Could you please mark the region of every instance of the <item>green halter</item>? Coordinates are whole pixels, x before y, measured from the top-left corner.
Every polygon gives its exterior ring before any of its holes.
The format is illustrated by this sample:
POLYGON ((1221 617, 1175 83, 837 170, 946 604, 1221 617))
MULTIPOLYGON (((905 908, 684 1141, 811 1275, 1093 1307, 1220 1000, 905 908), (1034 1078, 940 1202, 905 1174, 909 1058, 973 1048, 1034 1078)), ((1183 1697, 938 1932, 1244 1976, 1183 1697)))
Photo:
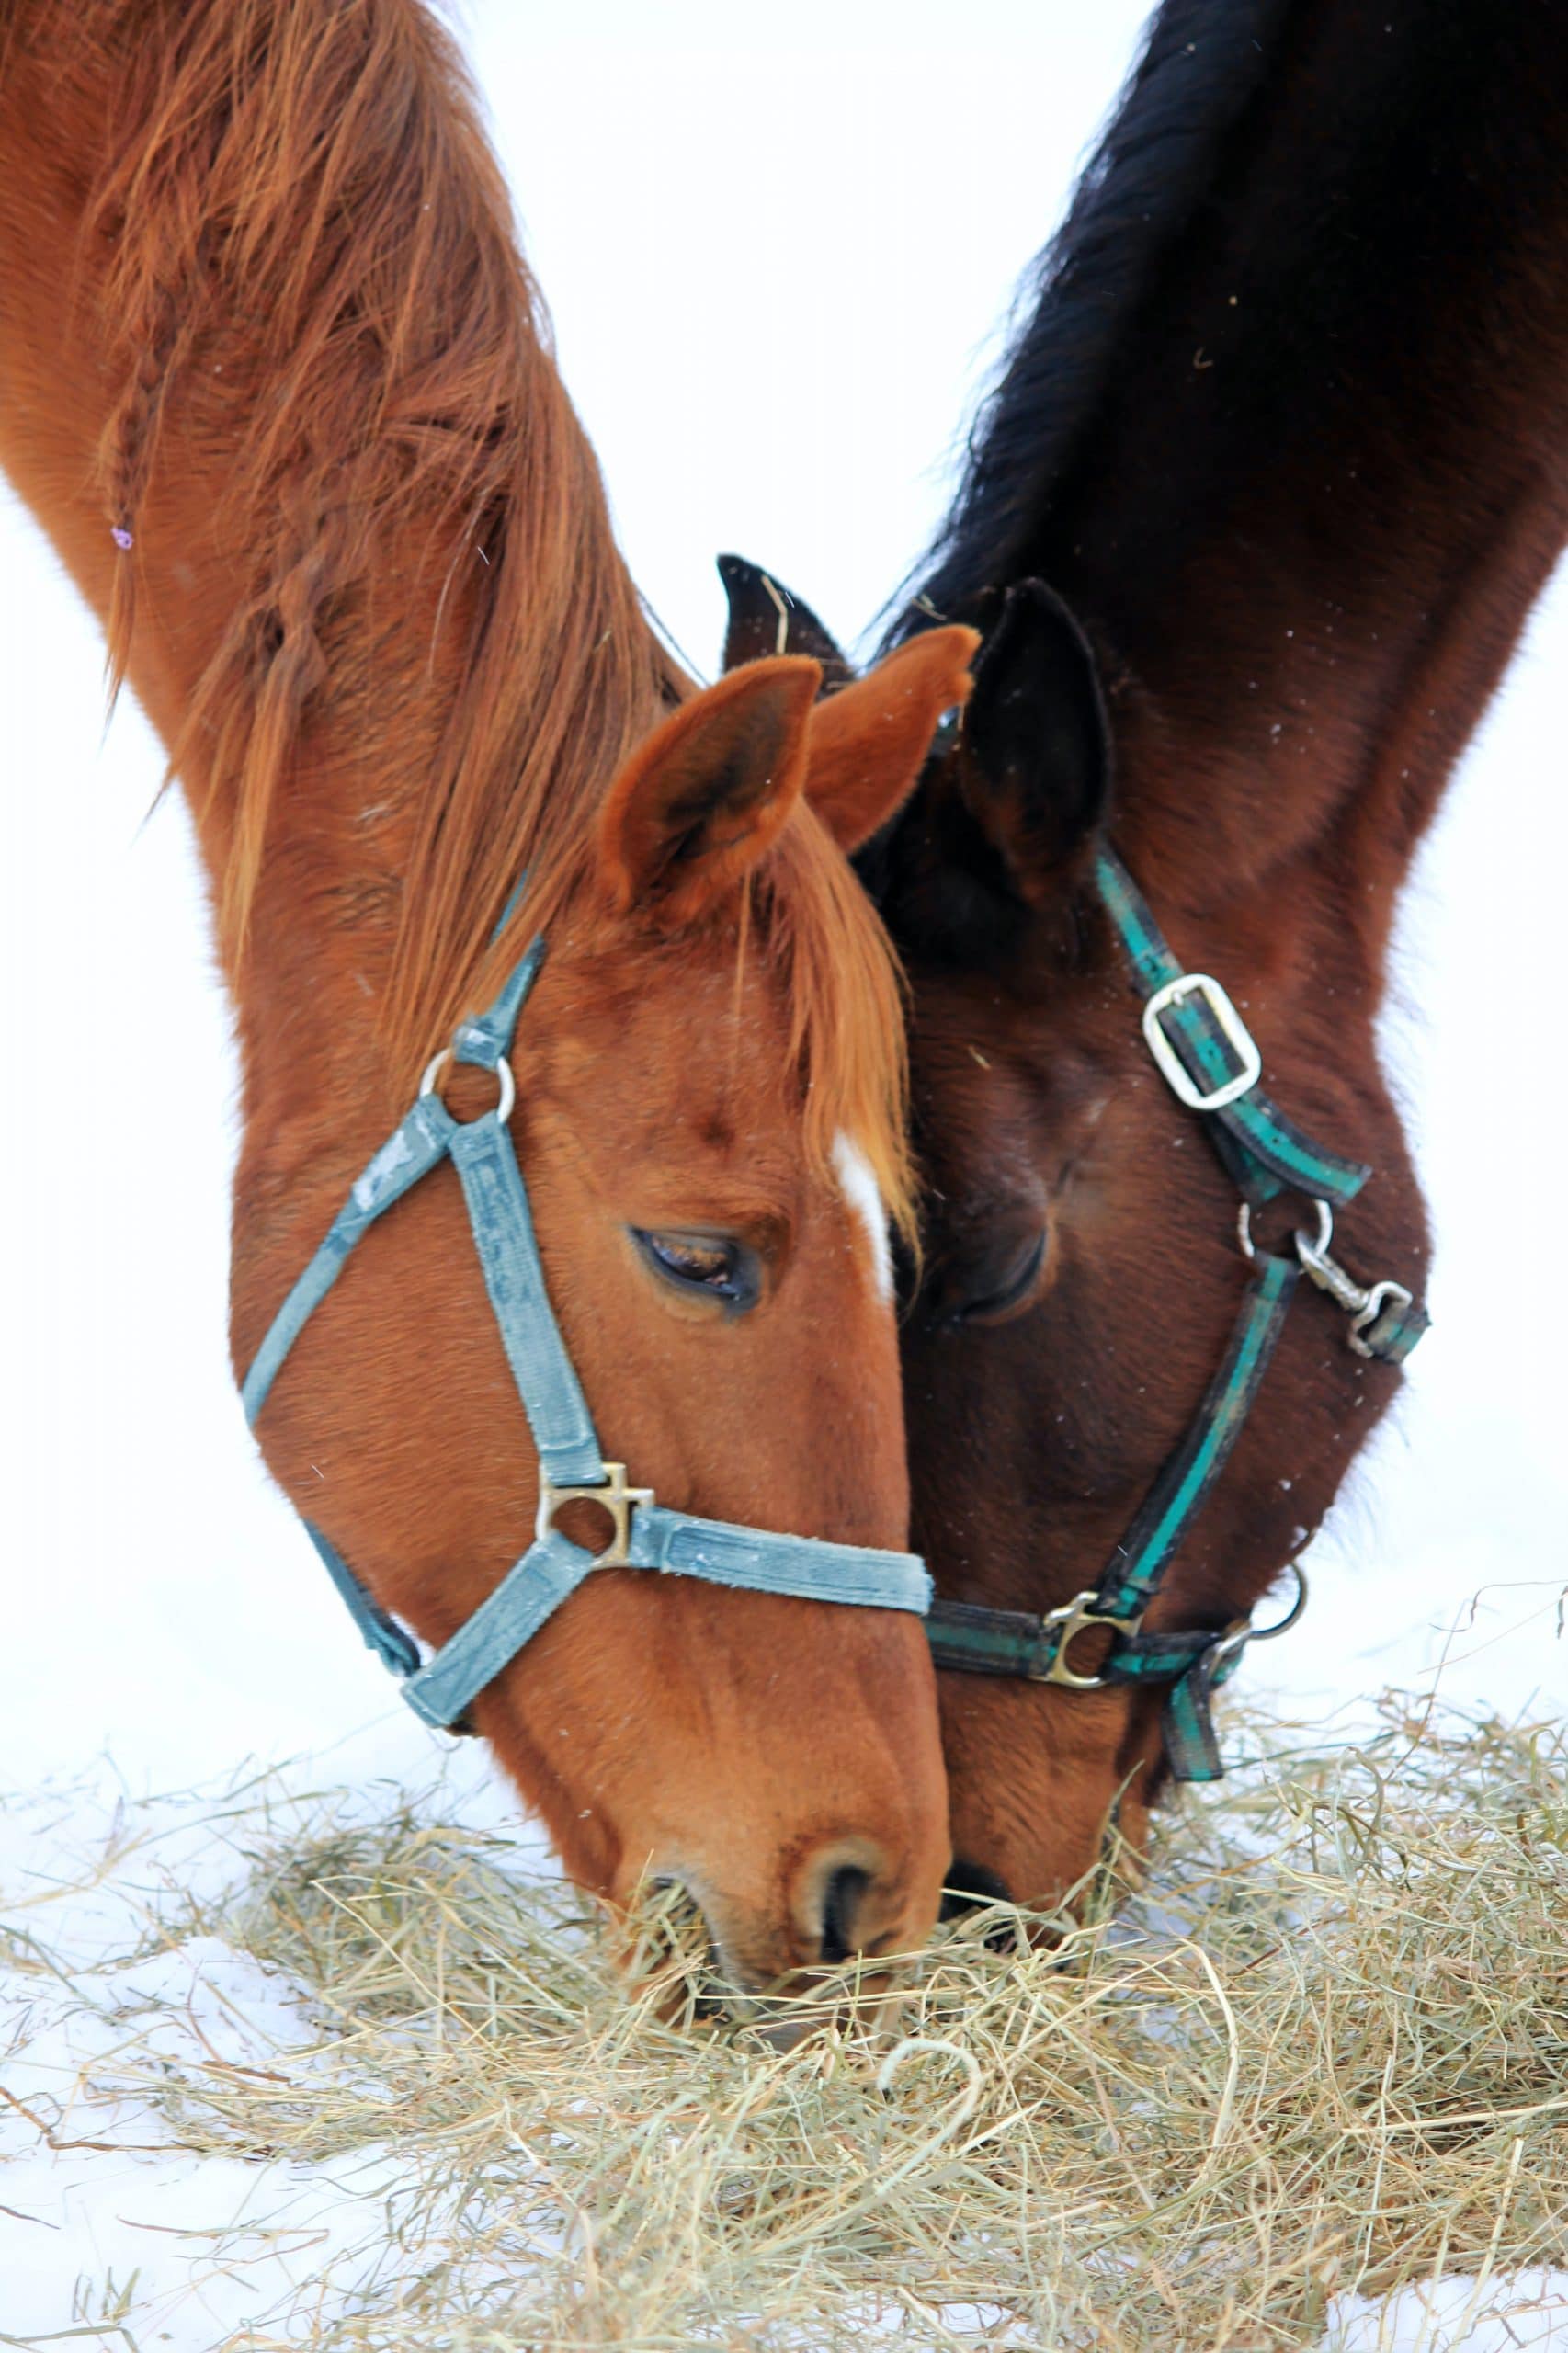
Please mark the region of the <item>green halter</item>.
POLYGON ((1237 1231, 1252 1270, 1227 1349, 1193 1422, 1160 1473, 1095 1586, 1043 1616, 937 1599, 926 1620, 933 1655, 939 1667, 1049 1682, 1077 1690, 1136 1682, 1167 1687, 1162 1722, 1167 1760, 1177 1779, 1209 1780, 1223 1772, 1209 1705, 1212 1692, 1233 1672, 1248 1642, 1285 1631, 1305 1602, 1305 1579, 1296 1567, 1297 1597, 1287 1616, 1273 1627, 1143 1632, 1141 1624, 1184 1540, 1221 1473, 1259 1389, 1302 1272, 1349 1315, 1348 1344, 1361 1356, 1400 1364, 1428 1327, 1427 1314, 1397 1282, 1359 1285, 1328 1255, 1335 1209, 1353 1199, 1372 1172, 1317 1145, 1260 1092, 1261 1055, 1227 993, 1209 975, 1183 972, 1127 870, 1108 848, 1096 860, 1096 881, 1143 1000, 1143 1030, 1155 1063, 1179 1100, 1196 1114, 1242 1198, 1237 1231), (1253 1210, 1290 1190, 1315 1203, 1315 1233, 1296 1233, 1293 1259, 1263 1253, 1250 1238, 1253 1210), (1110 1644, 1097 1673, 1079 1673, 1070 1663, 1070 1648, 1079 1632, 1108 1629, 1110 1644))

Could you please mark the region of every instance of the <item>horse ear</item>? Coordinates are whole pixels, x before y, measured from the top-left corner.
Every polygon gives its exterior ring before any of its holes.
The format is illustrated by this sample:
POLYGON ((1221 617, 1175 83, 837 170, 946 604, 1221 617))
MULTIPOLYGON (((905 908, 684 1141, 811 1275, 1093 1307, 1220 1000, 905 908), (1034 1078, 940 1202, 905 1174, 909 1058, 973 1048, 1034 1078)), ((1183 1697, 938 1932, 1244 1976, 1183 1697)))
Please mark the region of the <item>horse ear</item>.
POLYGON ((960 776, 963 799, 990 847, 1001 859, 1019 898, 1035 904, 1059 883, 1063 868, 1106 817, 1110 780, 1109 733, 1093 653, 1066 604, 1040 580, 1028 580, 1010 588, 975 664, 974 687, 963 727, 960 776))
POLYGON ((805 790, 808 801, 843 851, 852 854, 885 824, 910 793, 926 761, 935 730, 944 712, 964 704, 971 693, 970 665, 981 642, 976 631, 951 625, 928 631, 902 644, 866 676, 818 703, 811 721, 809 765, 805 790))
POLYGON ((690 925, 719 904, 776 841, 802 792, 806 773, 811 710, 822 679, 818 663, 790 656, 752 663, 690 699, 654 730, 627 762, 609 790, 598 825, 600 871, 618 910, 641 909, 666 930, 690 925))
POLYGON ((728 600, 729 617, 722 665, 725 672, 761 658, 788 653, 805 655, 821 664, 824 694, 851 682, 856 673, 835 640, 810 607, 761 568, 735 554, 721 554, 716 563, 728 600))

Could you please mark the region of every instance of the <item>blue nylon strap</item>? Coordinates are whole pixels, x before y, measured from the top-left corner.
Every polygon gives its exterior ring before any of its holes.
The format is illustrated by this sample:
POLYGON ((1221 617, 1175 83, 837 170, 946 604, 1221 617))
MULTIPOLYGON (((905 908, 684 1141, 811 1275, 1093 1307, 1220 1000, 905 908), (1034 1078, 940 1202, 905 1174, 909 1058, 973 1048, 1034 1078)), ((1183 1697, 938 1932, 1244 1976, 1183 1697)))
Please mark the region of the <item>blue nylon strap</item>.
MULTIPOLYGON (((1200 1115, 1234 1182, 1251 1199, 1260 1203, 1284 1189, 1296 1189, 1340 1206, 1354 1198, 1370 1176, 1369 1168, 1317 1145, 1256 1086, 1233 1103, 1200 1115)), ((1096 884, 1129 960, 1136 989, 1145 1000, 1184 974, 1131 877, 1109 849, 1101 849, 1096 863, 1096 884)), ((1200 996, 1166 1009, 1161 1024, 1188 1074, 1205 1092, 1234 1076, 1237 1065, 1232 1047, 1200 996)))
POLYGON ((597 1485, 607 1475, 594 1424, 550 1304, 525 1188, 508 1130, 491 1113, 457 1128, 449 1146, 461 1182, 484 1280, 544 1472, 556 1485, 597 1485))
POLYGON ((426 1665, 403 1683, 403 1696, 419 1718, 433 1727, 446 1729, 460 1723, 475 1697, 502 1671, 595 1567, 594 1556, 554 1529, 532 1543, 496 1588, 426 1665))
POLYGON ((436 1097, 422 1096, 356 1181, 346 1202, 313 1256, 280 1307, 241 1385, 246 1419, 253 1425, 264 1405, 277 1374, 303 1325, 335 1283, 347 1256, 370 1225, 442 1160, 449 1149, 458 1129, 436 1097))
POLYGON ((704 1519, 655 1506, 639 1506, 632 1515, 629 1557, 631 1565, 697 1577, 722 1585, 855 1606, 900 1608, 923 1615, 930 1605, 932 1587, 929 1576, 918 1556, 749 1529, 704 1519))
POLYGON ((401 1677, 410 1677, 420 1667, 421 1654, 416 1642, 372 1599, 324 1533, 307 1519, 303 1524, 339 1595, 347 1606, 366 1644, 392 1672, 401 1677))
MULTIPOLYGON (((726 1586, 813 1600, 925 1612, 931 1583, 916 1557, 798 1538, 705 1520, 654 1506, 637 1506, 633 1510, 627 1567, 690 1576, 726 1586)), ((432 1660, 403 1685, 403 1697, 426 1722, 450 1727, 596 1566, 594 1556, 553 1529, 529 1548, 499 1586, 432 1660)))
MULTIPOLYGON (((492 1070, 510 1050, 518 1017, 536 980, 543 959, 545 941, 537 937, 513 972, 499 996, 485 1013, 460 1025, 453 1040, 453 1054, 460 1063, 492 1070)), ((522 887, 520 883, 501 920, 504 925, 522 887)))

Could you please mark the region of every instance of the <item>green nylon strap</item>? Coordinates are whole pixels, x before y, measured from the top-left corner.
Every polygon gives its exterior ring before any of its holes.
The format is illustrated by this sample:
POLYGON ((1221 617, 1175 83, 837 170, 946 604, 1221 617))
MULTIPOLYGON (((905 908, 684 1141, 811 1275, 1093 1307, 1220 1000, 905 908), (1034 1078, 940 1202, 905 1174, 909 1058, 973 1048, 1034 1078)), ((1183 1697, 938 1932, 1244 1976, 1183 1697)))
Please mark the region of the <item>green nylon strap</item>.
POLYGON ((1119 1620, 1136 1620, 1159 1589, 1166 1569, 1222 1471, 1244 1423, 1280 1336, 1300 1273, 1295 1262, 1260 1252, 1223 1359, 1186 1436, 1165 1465, 1102 1574, 1096 1595, 1097 1611, 1119 1620))

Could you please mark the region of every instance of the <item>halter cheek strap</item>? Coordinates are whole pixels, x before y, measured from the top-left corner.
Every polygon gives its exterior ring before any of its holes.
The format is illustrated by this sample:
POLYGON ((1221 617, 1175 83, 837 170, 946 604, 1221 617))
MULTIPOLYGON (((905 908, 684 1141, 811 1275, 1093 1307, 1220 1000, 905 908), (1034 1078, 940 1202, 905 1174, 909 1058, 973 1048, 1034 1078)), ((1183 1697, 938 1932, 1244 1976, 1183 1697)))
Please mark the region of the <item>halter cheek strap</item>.
POLYGON ((1143 1632, 1141 1622, 1194 1521, 1221 1475, 1257 1394, 1302 1273, 1349 1315, 1348 1345, 1361 1356, 1401 1364, 1429 1325, 1426 1311, 1395 1281, 1360 1285, 1329 1254, 1335 1211, 1356 1198, 1371 1171, 1317 1144, 1261 1092, 1262 1057, 1229 995, 1212 977, 1182 970, 1125 867, 1106 848, 1096 860, 1099 896, 1117 930, 1143 1006, 1143 1031, 1157 1066, 1181 1102, 1202 1120, 1206 1134, 1242 1197, 1238 1231, 1252 1271, 1225 1354, 1194 1420, 1160 1472, 1095 1586, 1043 1616, 937 1599, 928 1614, 928 1635, 937 1666, 1053 1683, 1075 1690, 1137 1682, 1165 1688, 1162 1731, 1167 1760, 1176 1779, 1210 1780, 1223 1771, 1209 1707, 1212 1693, 1233 1674, 1248 1642, 1283 1632, 1304 1606, 1305 1580, 1296 1566, 1297 1597, 1286 1618, 1269 1629, 1143 1632), (1315 1233, 1296 1232, 1293 1259, 1259 1251, 1250 1238, 1252 1210, 1290 1190, 1315 1204, 1315 1233), (1095 1674, 1077 1671, 1069 1655, 1076 1636, 1097 1627, 1111 1637, 1103 1663, 1095 1674))
POLYGON ((449 1157, 457 1170, 487 1292, 540 1461, 540 1495, 534 1540, 493 1593, 428 1661, 411 1634, 370 1597, 327 1537, 308 1520, 307 1531, 368 1645, 400 1679, 403 1699, 427 1724, 461 1731, 472 1702, 595 1569, 616 1567, 650 1570, 799 1598, 924 1613, 931 1601, 930 1581, 918 1557, 710 1521, 658 1506, 652 1491, 628 1486, 625 1466, 604 1460, 594 1424, 550 1302, 525 1185, 507 1127, 516 1092, 508 1057, 516 1027, 542 961, 543 940, 534 941, 488 1012, 459 1028, 451 1047, 431 1063, 413 1108, 358 1177, 316 1253, 279 1309, 241 1387, 247 1418, 254 1424, 298 1336, 370 1226, 449 1157), (496 1107, 470 1121, 454 1120, 434 1090, 447 1059, 494 1073, 500 1092, 496 1107), (597 1554, 572 1541, 553 1523, 563 1504, 585 1496, 602 1506, 611 1518, 611 1541, 597 1554))

